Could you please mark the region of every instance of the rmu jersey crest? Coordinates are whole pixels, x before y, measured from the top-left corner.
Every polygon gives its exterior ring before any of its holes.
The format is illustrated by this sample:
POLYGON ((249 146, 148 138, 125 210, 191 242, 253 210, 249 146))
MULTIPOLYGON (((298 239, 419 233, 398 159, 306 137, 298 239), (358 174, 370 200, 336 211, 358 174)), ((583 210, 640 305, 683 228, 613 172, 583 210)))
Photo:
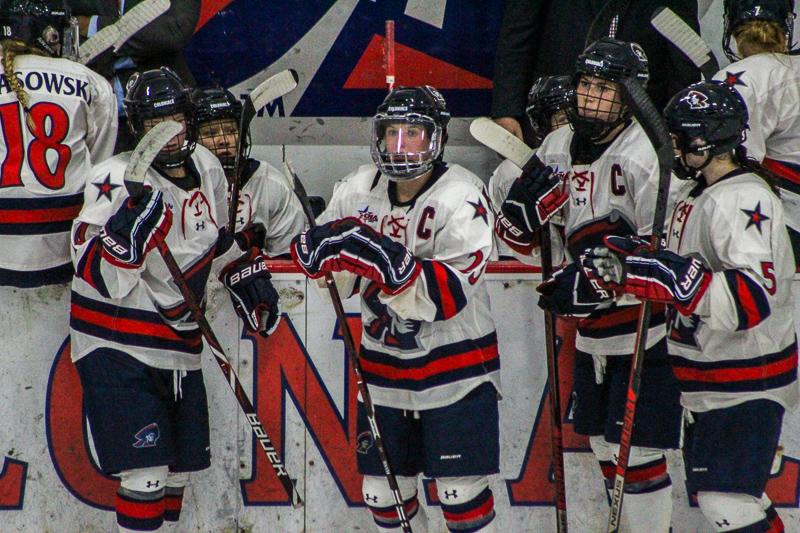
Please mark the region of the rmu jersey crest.
POLYGON ((489 381, 499 388, 499 359, 496 334, 490 311, 487 291, 481 277, 492 250, 493 217, 480 180, 462 167, 436 164, 431 179, 413 201, 403 203, 396 200, 393 183, 379 175, 374 165, 365 165, 338 183, 328 208, 320 217, 320 223, 347 217, 356 217, 383 234, 403 244, 421 261, 422 273, 405 291, 393 296, 382 293, 376 284, 361 282, 363 335, 360 353, 364 374, 376 404, 405 409, 429 409, 452 404, 480 384, 489 381))

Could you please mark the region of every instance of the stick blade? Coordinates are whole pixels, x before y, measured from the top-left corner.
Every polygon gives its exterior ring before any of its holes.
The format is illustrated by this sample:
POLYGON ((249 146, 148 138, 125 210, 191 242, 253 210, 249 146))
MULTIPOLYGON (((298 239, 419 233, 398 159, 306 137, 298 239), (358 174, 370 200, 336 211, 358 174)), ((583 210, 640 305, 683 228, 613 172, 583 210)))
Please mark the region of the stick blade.
POLYGON ((710 79, 719 69, 718 63, 707 43, 679 16, 670 8, 662 6, 656 9, 651 18, 651 25, 667 40, 671 43, 695 65, 700 68, 703 75, 706 79, 710 79))
POLYGON ((119 34, 113 45, 115 51, 117 51, 135 34, 155 19, 170 9, 170 0, 146 0, 138 4, 123 15, 117 23, 119 30, 119 34))
POLYGON ((485 117, 480 117, 472 121, 469 130, 471 134, 477 141, 498 153, 503 157, 509 160, 521 168, 524 168, 535 155, 534 151, 522 141, 489 118, 485 117))
POLYGON ((115 23, 104 28, 80 45, 78 57, 78 62, 85 65, 89 63, 101 54, 113 46, 114 42, 119 38, 119 30, 115 23))
POLYGON ((257 110, 265 106, 270 102, 288 93, 298 86, 299 77, 296 71, 292 69, 286 69, 272 76, 257 86, 254 90, 250 92, 249 99, 252 101, 254 109, 257 110))
POLYGON ((166 144, 183 130, 183 126, 177 122, 169 120, 157 124, 145 134, 132 153, 124 174, 124 181, 131 197, 135 198, 141 193, 142 185, 147 171, 157 155, 166 144))

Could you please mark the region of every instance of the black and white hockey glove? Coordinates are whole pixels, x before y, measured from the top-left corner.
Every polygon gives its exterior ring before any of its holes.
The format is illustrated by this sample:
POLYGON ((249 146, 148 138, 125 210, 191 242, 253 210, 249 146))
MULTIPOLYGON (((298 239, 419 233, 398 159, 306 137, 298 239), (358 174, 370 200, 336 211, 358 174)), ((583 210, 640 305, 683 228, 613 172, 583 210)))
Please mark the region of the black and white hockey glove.
POLYGON ((584 267, 594 270, 598 277, 609 283, 620 285, 622 290, 640 299, 671 304, 683 315, 691 315, 710 284, 712 276, 708 268, 698 258, 684 257, 667 250, 653 251, 648 241, 639 237, 606 236, 604 240, 606 247, 595 248, 591 258, 584 259, 584 267))
POLYGON ((255 247, 260 250, 264 248, 266 244, 266 228, 262 223, 248 224, 248 226, 234 235, 234 238, 239 248, 246 252, 255 247))
POLYGON ((411 285, 421 272, 421 266, 415 256, 404 246, 382 235, 370 227, 351 217, 326 223, 307 230, 294 238, 290 248, 293 260, 306 275, 312 278, 321 277, 327 271, 334 272, 347 271, 374 281, 381 285, 383 291, 390 294, 398 294, 411 285))
POLYGON ((103 246, 103 256, 111 263, 124 268, 137 268, 142 264, 148 251, 156 246, 156 237, 165 238, 172 224, 172 213, 165 206, 161 192, 147 189, 137 203, 133 204, 128 200, 111 216, 101 231, 100 235, 103 246))
POLYGON ((265 256, 254 247, 249 253, 230 263, 220 273, 219 278, 229 291, 235 312, 244 320, 248 330, 267 336, 276 329, 280 319, 279 295, 271 283, 271 277, 265 261, 265 256))
POLYGON ((563 316, 580 317, 586 317, 599 307, 611 305, 613 301, 613 295, 596 284, 587 279, 582 270, 576 263, 571 263, 555 272, 552 277, 538 286, 537 290, 540 294, 538 305, 543 309, 563 316))
POLYGON ((524 237, 530 240, 535 232, 543 225, 568 201, 569 191, 558 176, 553 174, 553 168, 545 166, 523 174, 513 182, 506 198, 501 206, 502 215, 518 229, 522 232, 524 237))

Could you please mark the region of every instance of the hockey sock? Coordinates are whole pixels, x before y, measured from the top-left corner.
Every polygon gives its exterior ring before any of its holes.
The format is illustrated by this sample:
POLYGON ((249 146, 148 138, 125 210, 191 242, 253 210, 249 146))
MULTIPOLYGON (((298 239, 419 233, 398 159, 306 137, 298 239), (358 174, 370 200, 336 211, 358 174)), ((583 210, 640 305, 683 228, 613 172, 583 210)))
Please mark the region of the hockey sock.
MULTIPOLYGON (((362 495, 372 515, 376 525, 376 530, 380 533, 397 533, 400 529, 400 521, 394 503, 394 499, 385 478, 376 476, 364 476, 362 487, 362 495)), ((397 476, 397 480, 401 495, 403 497, 405 513, 413 531, 427 532, 427 518, 420 508, 417 495, 417 477, 397 476)))
POLYGON ((489 479, 485 476, 468 476, 466 477, 451 477, 437 478, 437 491, 448 530, 452 532, 463 533, 494 533, 495 529, 493 521, 495 516, 493 494, 489 487, 489 479))
POLYGON ((705 517, 717 532, 736 533, 781 533, 785 530, 782 522, 769 501, 765 496, 760 499, 747 494, 700 491, 697 496, 699 505, 705 517))
POLYGON ((165 508, 164 521, 175 522, 179 520, 182 507, 184 489, 188 482, 189 473, 176 473, 170 472, 167 478, 167 484, 165 490, 165 508))
POLYGON ((119 531, 123 533, 142 531, 154 531, 159 529, 163 523, 165 510, 164 503, 164 489, 166 482, 168 466, 128 470, 120 473, 121 483, 116 496, 115 506, 119 531))

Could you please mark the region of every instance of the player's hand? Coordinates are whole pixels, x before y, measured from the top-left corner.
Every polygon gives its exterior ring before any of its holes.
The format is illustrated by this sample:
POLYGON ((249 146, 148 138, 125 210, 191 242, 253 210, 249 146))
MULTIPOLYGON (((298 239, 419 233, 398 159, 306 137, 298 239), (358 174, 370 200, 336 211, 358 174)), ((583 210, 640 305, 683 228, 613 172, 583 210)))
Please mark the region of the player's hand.
POLYGON ((156 244, 158 239, 164 239, 169 231, 172 223, 172 215, 170 210, 166 208, 163 199, 162 193, 148 188, 134 205, 129 199, 111 216, 101 231, 100 235, 103 246, 103 256, 111 263, 124 268, 137 268, 142 264, 146 255, 156 244))
POLYGON ((596 284, 587 279, 582 270, 576 263, 571 263, 555 272, 552 277, 538 286, 537 290, 540 294, 538 305, 543 309, 563 316, 580 317, 586 317, 599 307, 605 305, 610 305, 613 301, 613 295, 596 284))
POLYGON ((266 264, 264 255, 256 248, 252 248, 249 253, 230 263, 223 269, 219 276, 220 280, 229 291, 234 308, 238 316, 244 320, 248 330, 267 336, 276 329, 280 319, 279 295, 271 283, 271 277, 266 264))
POLYGON ((501 211, 504 217, 525 234, 532 235, 554 215, 568 201, 569 192, 558 176, 553 174, 553 169, 547 165, 523 174, 513 182, 506 198, 501 205, 501 211))
POLYGON ((234 239, 241 250, 248 251, 254 247, 260 250, 264 248, 266 244, 266 228, 262 223, 248 224, 248 226, 234 235, 234 239))
POLYGON ((293 260, 306 275, 312 278, 320 277, 327 271, 332 272, 347 271, 374 281, 380 285, 385 293, 394 294, 401 292, 415 280, 421 271, 421 267, 415 256, 404 246, 380 234, 370 227, 352 217, 326 223, 307 230, 294 238, 290 248, 293 260))
POLYGON ((493 119, 496 123, 517 137, 518 139, 523 140, 523 132, 520 124, 518 120, 512 117, 501 117, 493 119))

